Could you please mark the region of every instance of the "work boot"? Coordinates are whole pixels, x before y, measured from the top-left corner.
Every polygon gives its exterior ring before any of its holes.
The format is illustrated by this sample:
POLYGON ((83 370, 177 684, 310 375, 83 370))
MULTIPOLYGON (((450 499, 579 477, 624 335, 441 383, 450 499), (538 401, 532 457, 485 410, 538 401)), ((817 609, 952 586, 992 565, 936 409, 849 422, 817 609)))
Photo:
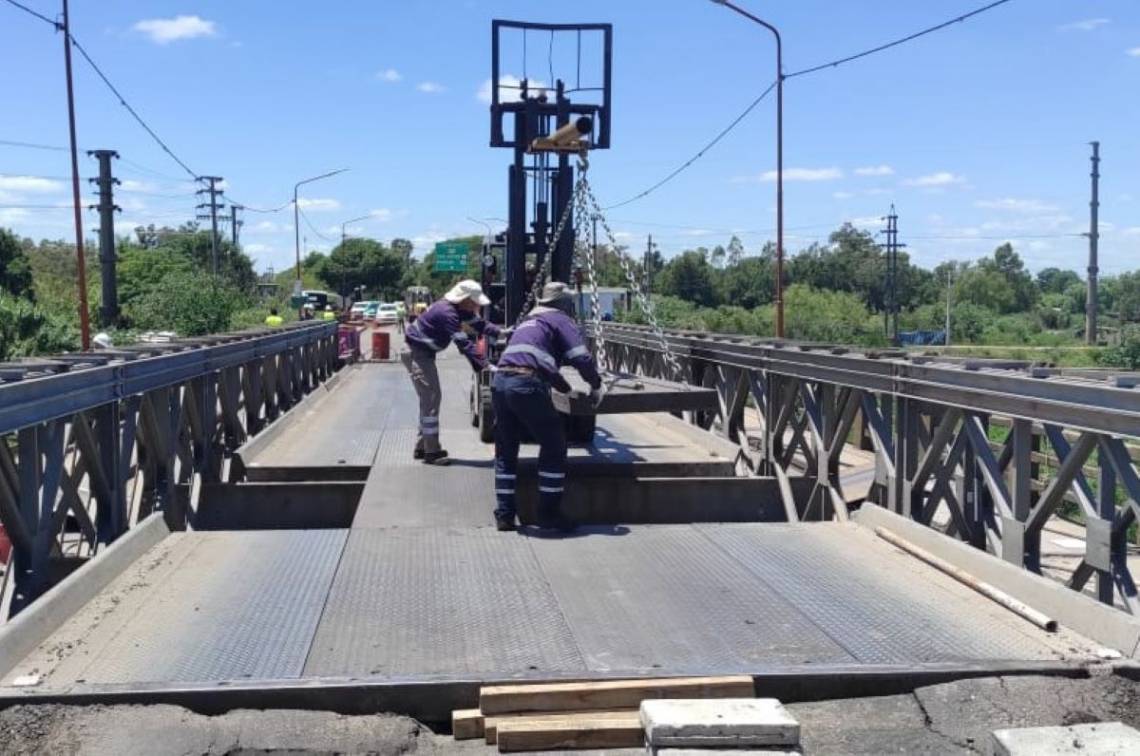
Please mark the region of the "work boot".
POLYGON ((415 447, 413 454, 413 458, 416 460, 420 460, 424 459, 425 453, 424 449, 421 447, 415 447))
POLYGON ((540 513, 538 520, 537 526, 541 531, 561 533, 568 533, 573 531, 577 527, 573 522, 559 511, 552 513, 540 513))
POLYGON ((424 452, 422 460, 424 464, 436 466, 445 466, 449 465, 451 461, 448 457, 448 452, 445 450, 441 450, 436 452, 424 452))
POLYGON ((508 532, 515 531, 517 528, 514 514, 508 515, 501 515, 495 514, 496 530, 502 532, 508 532))

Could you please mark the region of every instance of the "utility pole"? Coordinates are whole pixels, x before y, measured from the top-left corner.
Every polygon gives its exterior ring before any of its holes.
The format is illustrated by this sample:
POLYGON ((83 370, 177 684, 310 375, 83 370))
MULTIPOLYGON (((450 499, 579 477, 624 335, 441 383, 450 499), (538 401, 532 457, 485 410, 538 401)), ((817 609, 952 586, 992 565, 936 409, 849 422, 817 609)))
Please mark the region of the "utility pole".
POLYGON ((88 180, 98 185, 99 191, 99 203, 96 207, 100 215, 99 243, 100 253, 102 304, 100 312, 102 326, 111 326, 117 322, 119 315, 117 293, 115 235, 114 230, 114 213, 120 209, 113 201, 113 187, 121 182, 112 176, 111 160, 119 157, 117 152, 110 150, 94 150, 86 153, 99 161, 99 177, 88 180))
POLYGON ((884 330, 886 338, 892 343, 897 342, 898 332, 898 314, 899 310, 898 295, 898 250, 907 245, 898 243, 898 217, 893 203, 885 219, 888 227, 880 232, 885 234, 886 242, 878 246, 885 248, 886 264, 884 304, 884 330))
POLYGON ((81 338, 81 346, 84 351, 90 350, 90 328, 88 312, 85 259, 80 198, 78 159, 71 54, 71 43, 68 0, 63 0, 62 9, 62 21, 57 24, 57 30, 63 31, 66 81, 72 178, 74 222, 76 240, 78 303, 81 338))
POLYGON ((1099 141, 1092 141, 1091 173, 1090 228, 1087 235, 1089 240, 1089 250, 1086 313, 1086 343, 1094 346, 1097 342, 1098 290, 1098 248, 1099 234, 1098 217, 1099 203, 1098 194, 1100 173, 1099 172, 1099 141))
POLYGON ((230 207, 231 213, 230 223, 231 227, 231 241, 235 252, 239 246, 239 229, 245 222, 238 219, 238 212, 245 209, 243 205, 231 203, 230 207))
POLYGON ((212 176, 201 176, 196 179, 207 186, 197 191, 197 195, 209 194, 209 202, 198 204, 197 209, 209 209, 209 214, 198 214, 199 219, 209 219, 211 223, 211 251, 212 271, 214 275, 218 275, 219 267, 218 251, 219 241, 217 222, 217 216, 218 210, 225 207, 224 203, 219 203, 218 198, 224 192, 217 186, 223 181, 222 177, 212 176))

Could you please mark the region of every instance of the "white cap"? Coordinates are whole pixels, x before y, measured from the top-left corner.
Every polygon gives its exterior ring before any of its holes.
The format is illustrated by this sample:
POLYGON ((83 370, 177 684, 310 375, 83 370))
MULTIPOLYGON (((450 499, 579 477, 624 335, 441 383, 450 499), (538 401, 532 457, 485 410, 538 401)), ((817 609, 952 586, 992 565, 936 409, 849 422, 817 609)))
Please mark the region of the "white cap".
POLYGON ((113 348, 113 343, 111 338, 106 332, 100 332, 91 340, 98 348, 105 349, 109 349, 113 348))
POLYGON ((459 282, 443 296, 447 301, 456 304, 469 299, 476 301, 481 306, 486 306, 491 304, 490 300, 483 292, 481 285, 473 280, 467 279, 459 282))

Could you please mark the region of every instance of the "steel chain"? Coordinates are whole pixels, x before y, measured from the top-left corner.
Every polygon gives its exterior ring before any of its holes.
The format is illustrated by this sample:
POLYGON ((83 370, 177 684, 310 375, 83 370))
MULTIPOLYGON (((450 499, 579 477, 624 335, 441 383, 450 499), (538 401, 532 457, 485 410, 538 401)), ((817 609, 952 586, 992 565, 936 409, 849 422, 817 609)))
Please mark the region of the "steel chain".
MULTIPOLYGON (((583 175, 581 179, 585 194, 593 210, 594 215, 601 221, 611 249, 619 260, 630 288, 634 293, 640 308, 660 346, 668 369, 673 380, 681 380, 682 372, 680 363, 670 346, 666 337, 656 317, 651 301, 639 283, 631 262, 618 248, 616 238, 605 217, 589 185, 587 177, 583 175)), ((600 320, 594 323, 596 334, 601 335, 601 325, 600 320)))
MULTIPOLYGON (((584 198, 580 196, 584 191, 584 182, 580 179, 574 189, 574 197, 566 206, 559 220, 546 254, 539 269, 536 273, 533 284, 515 322, 515 328, 519 325, 533 307, 543 287, 548 276, 554 251, 573 213, 573 209, 578 205, 585 206, 584 198)), ((579 156, 578 163, 579 176, 584 178, 588 169, 588 160, 584 154, 579 156)))

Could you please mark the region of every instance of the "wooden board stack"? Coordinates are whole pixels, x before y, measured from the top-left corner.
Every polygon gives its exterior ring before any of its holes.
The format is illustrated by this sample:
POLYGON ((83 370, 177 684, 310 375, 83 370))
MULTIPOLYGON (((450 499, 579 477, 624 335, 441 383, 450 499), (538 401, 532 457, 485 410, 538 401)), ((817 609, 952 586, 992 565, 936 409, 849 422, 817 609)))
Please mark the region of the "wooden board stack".
POLYGON ((640 747, 644 746, 644 733, 639 714, 641 701, 651 699, 752 698, 755 694, 751 676, 735 676, 649 679, 486 686, 481 689, 479 709, 453 711, 453 734, 456 739, 484 738, 488 744, 497 744, 500 752, 547 750, 640 747))

